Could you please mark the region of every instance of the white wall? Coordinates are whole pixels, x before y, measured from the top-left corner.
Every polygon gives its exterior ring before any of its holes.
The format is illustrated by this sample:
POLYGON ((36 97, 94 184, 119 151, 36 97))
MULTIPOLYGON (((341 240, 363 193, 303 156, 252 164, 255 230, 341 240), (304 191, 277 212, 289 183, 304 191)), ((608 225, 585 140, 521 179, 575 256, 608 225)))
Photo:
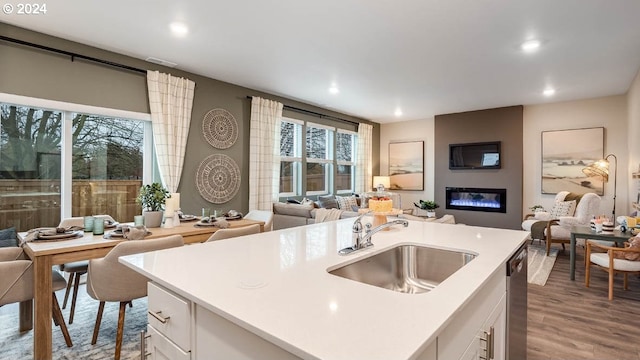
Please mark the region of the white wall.
MULTIPOLYGON (((637 75, 630 88, 627 99, 628 103, 628 133, 629 173, 640 172, 640 71, 637 75)), ((629 182, 629 196, 632 201, 638 201, 638 197, 640 193, 640 179, 636 179, 629 182)))
POLYGON ((424 157, 425 161, 424 168, 424 191, 393 191, 401 194, 402 202, 402 207, 405 209, 413 208, 413 202, 418 202, 418 200, 434 200, 434 118, 428 118, 428 119, 381 124, 380 137, 380 174, 373 175, 388 175, 388 155, 389 143, 393 142, 416 141, 424 141, 424 157))
MULTIPOLYGON (((592 127, 605 127, 605 155, 612 153, 618 157, 618 177, 616 207, 617 214, 622 215, 632 212, 631 202, 635 201, 638 183, 631 180, 630 172, 637 171, 640 165, 640 102, 640 73, 630 88, 628 95, 621 95, 575 101, 524 106, 523 159, 524 163, 523 176, 523 213, 529 213, 529 206, 540 204, 550 209, 555 195, 541 194, 541 131, 585 128, 592 127)), ((380 175, 388 175, 388 146, 389 142, 425 140, 425 191, 397 191, 402 194, 403 208, 409 208, 420 199, 434 199, 434 118, 420 120, 382 124, 380 140, 380 175)), ((601 213, 610 214, 613 206, 613 175, 605 186, 605 192, 601 206, 601 213)))
MULTIPOLYGON (((524 163, 523 176, 523 201, 524 213, 529 213, 528 207, 539 203, 549 210, 552 206, 554 195, 541 193, 541 131, 572 129, 596 127, 605 127, 604 155, 612 153, 616 155, 618 160, 618 168, 616 211, 617 215, 627 214, 630 206, 628 187, 630 177, 627 170, 629 161, 628 150, 628 136, 627 95, 623 95, 556 103, 526 106, 524 110, 523 159, 524 163)), ((611 214, 613 203, 614 178, 610 175, 610 181, 606 184, 600 210, 602 214, 611 214)))

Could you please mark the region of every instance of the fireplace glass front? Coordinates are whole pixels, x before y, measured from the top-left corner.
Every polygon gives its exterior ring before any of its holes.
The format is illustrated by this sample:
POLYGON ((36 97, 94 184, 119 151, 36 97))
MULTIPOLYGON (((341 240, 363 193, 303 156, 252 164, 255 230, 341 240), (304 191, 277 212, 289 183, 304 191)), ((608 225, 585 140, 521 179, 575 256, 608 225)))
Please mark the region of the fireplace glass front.
POLYGON ((506 189, 476 188, 446 187, 446 209, 452 209, 474 211, 495 212, 506 213, 506 189))

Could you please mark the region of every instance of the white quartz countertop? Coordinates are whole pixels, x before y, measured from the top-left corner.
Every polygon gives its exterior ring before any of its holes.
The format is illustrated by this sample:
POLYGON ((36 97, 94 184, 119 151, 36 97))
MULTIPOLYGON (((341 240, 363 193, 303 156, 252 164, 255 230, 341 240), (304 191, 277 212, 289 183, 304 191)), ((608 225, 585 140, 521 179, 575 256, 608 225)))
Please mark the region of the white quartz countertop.
POLYGON ((493 273, 506 271, 505 263, 524 242, 528 233, 522 231, 410 221, 409 228, 399 226, 373 235, 374 247, 346 256, 338 256, 338 250, 351 244, 351 228, 354 218, 264 233, 243 237, 124 257, 120 261, 165 287, 300 357, 308 359, 410 359, 416 357, 433 341, 455 313, 478 291, 493 273), (329 274, 328 270, 381 251, 400 243, 422 244, 445 249, 462 250, 477 254, 476 258, 429 292, 420 294, 406 294, 376 287, 329 274))

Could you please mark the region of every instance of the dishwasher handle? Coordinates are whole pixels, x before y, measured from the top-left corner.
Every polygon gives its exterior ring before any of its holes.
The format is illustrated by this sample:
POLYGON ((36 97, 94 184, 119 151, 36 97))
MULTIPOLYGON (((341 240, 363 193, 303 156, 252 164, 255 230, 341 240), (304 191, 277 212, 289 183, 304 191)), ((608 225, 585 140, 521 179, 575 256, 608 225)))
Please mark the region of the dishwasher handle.
POLYGON ((516 253, 508 263, 508 268, 507 266, 508 271, 508 275, 521 272, 524 266, 526 266, 528 249, 525 246, 516 253))

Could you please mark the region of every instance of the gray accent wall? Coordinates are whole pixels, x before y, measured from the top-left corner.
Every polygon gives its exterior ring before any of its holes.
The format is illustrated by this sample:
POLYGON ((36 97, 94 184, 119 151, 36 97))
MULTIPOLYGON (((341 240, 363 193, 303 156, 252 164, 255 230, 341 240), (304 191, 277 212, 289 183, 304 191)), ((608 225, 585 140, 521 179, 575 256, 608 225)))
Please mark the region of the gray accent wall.
POLYGON ((523 106, 518 106, 507 107, 435 116, 434 141, 435 164, 434 195, 435 201, 440 205, 439 214, 447 213, 455 216, 456 222, 471 225, 502 228, 519 229, 522 221, 523 171, 523 106), (446 209, 445 198, 446 187, 499 188, 507 188, 507 213, 502 213, 473 211, 446 209), (490 142, 501 141, 501 169, 479 169, 449 170, 449 144, 490 142))
MULTIPOLYGON (((150 63, 143 60, 16 27, 0 22, 0 34, 10 37, 58 49, 98 58, 142 69, 156 70, 192 80, 196 83, 191 123, 182 177, 180 182, 181 206, 185 213, 199 214, 201 208, 205 206, 222 210, 234 209, 243 212, 248 211, 248 190, 250 107, 251 100, 246 96, 258 96, 282 102, 283 104, 360 123, 364 122, 373 125, 373 154, 374 174, 379 173, 379 150, 380 124, 317 107, 290 99, 235 85, 191 73, 150 63), (202 160, 212 153, 222 153, 234 159, 240 167, 242 176, 239 194, 227 203, 219 205, 210 204, 200 196, 195 186, 195 172, 202 160), (204 115, 213 108, 223 108, 233 114, 239 125, 239 139, 230 149, 218 150, 207 143, 202 133, 202 123, 204 115)), ((38 98, 139 112, 149 113, 145 74, 138 73, 77 59, 73 63, 69 57, 37 49, 0 41, 0 92, 38 98)), ((353 130, 355 126, 323 118, 286 111, 284 116, 307 120, 322 124, 353 130)), ((124 221, 133 219, 118 219, 124 221)))

